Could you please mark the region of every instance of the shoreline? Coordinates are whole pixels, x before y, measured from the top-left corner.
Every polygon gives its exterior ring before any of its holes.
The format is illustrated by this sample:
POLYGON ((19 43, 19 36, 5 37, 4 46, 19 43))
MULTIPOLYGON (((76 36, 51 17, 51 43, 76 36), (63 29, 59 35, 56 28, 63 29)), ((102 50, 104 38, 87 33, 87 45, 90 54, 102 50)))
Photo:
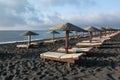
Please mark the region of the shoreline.
MULTIPOLYGON (((12 41, 0 42, 0 44, 11 44, 14 43, 12 44, 17 43, 24 43, 28 41, 29 40, 21 40, 19 41, 12 41)), ((31 42, 36 42, 40 41, 41 43, 41 41, 52 40, 52 38, 47 38, 45 39, 32 39, 31 42)), ((53 39, 59 39, 64 38, 66 37, 57 37, 53 39)))

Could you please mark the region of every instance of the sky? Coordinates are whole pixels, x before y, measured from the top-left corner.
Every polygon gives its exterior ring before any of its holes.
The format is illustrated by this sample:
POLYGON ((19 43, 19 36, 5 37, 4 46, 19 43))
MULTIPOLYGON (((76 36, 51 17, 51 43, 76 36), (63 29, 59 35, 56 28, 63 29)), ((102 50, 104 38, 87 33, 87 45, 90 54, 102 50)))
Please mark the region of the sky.
POLYGON ((68 22, 83 28, 90 26, 101 27, 107 27, 120 28, 120 0, 0 0, 0 30, 45 30, 49 29, 49 28, 57 25, 66 23, 68 22))

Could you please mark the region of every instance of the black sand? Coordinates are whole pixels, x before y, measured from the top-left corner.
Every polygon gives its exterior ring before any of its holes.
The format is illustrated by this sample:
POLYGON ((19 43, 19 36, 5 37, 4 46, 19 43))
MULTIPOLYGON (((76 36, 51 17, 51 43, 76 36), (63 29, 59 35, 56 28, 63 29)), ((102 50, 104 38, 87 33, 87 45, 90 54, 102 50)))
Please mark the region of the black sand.
MULTIPOLYGON (((48 60, 44 61, 45 60, 40 59, 39 54, 48 51, 56 51, 58 47, 64 46, 64 42, 60 42, 53 45, 54 44, 42 45, 41 47, 37 48, 24 49, 20 49, 16 48, 16 45, 21 43, 2 44, 0 46, 0 80, 120 80, 120 44, 111 44, 106 44, 102 45, 102 47, 98 49, 94 48, 86 55, 81 57, 81 59, 74 64, 71 64, 71 66, 69 69, 66 65, 66 63, 53 61, 48 60), (111 46, 109 47, 108 45, 109 45, 111 46), (114 47, 115 46, 117 47, 114 47)), ((110 42, 120 42, 120 34, 117 35, 113 37, 112 38, 110 42)), ((75 46, 75 44, 77 41, 78 40, 74 40, 70 41, 70 43, 71 46, 75 46)))

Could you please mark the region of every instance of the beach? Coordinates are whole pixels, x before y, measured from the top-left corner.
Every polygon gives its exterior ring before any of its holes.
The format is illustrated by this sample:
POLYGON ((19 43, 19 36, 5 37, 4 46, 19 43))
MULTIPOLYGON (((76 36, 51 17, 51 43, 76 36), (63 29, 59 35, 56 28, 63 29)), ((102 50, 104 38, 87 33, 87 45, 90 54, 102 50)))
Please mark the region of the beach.
MULTIPOLYGON (((70 68, 68 68, 64 62, 60 62, 49 60, 45 60, 45 61, 39 57, 40 54, 44 52, 51 51, 55 51, 62 46, 66 45, 65 44, 64 40, 63 42, 58 42, 53 45, 54 44, 45 44, 39 47, 40 48, 21 49, 17 48, 16 45, 21 43, 18 42, 14 43, 4 44, 0 44, 0 80, 120 80, 120 43, 116 44, 104 44, 99 48, 98 49, 94 48, 86 55, 80 57, 80 61, 79 59, 75 64, 71 64, 70 68), (109 47, 105 45, 112 45, 109 47)), ((120 42, 120 33, 110 39, 110 42, 120 42)), ((70 46, 74 47, 77 41, 79 40, 71 40, 70 42, 70 46)))

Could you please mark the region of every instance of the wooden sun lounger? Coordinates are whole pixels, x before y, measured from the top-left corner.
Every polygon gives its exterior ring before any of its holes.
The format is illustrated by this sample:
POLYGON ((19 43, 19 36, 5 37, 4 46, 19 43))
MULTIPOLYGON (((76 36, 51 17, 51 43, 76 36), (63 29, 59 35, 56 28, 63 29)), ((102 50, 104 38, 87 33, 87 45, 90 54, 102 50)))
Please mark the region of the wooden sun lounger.
POLYGON ((94 47, 89 47, 81 48, 73 47, 72 49, 76 51, 78 53, 82 52, 86 54, 87 53, 94 47))
POLYGON ((35 47, 33 48, 39 47, 43 45, 43 42, 32 42, 31 45, 31 47, 35 47))
POLYGON ((101 42, 97 43, 92 42, 92 43, 85 42, 87 43, 83 42, 80 42, 75 45, 78 47, 93 47, 97 48, 101 46, 103 44, 101 42))
POLYGON ((108 42, 109 42, 111 38, 110 37, 102 36, 103 41, 108 42))
POLYGON ((54 43, 58 40, 48 40, 44 41, 45 44, 49 44, 54 43))
POLYGON ((32 45, 36 46, 43 45, 43 42, 31 42, 31 46, 32 45))
POLYGON ((114 44, 105 44, 107 45, 102 45, 101 48, 120 48, 120 47, 119 43, 118 45, 114 44))
POLYGON ((36 42, 32 42, 30 45, 26 44, 20 44, 15 47, 20 48, 33 48, 38 47, 44 44, 42 43, 44 42, 38 42, 40 43, 36 42))
MULTIPOLYGON (((92 43, 100 43, 101 41, 96 40, 92 40, 92 43)), ((90 41, 88 40, 84 40, 86 41, 82 41, 82 43, 90 43, 90 41)))
MULTIPOLYGON (((80 48, 74 47, 70 49, 68 49, 69 54, 70 53, 80 53, 81 52, 86 53, 90 51, 93 47, 80 48)), ((61 52, 65 53, 65 48, 61 47, 62 48, 58 48, 58 50, 56 51, 61 52)))
POLYGON ((45 60, 46 59, 58 61, 67 62, 68 67, 70 67, 70 63, 75 63, 76 60, 79 60, 79 58, 82 54, 83 56, 83 53, 77 53, 79 54, 73 53, 75 54, 69 54, 57 52, 44 52, 46 53, 42 53, 40 54, 40 58, 41 58, 45 60))
POLYGON ((107 45, 105 44, 111 45, 120 44, 120 42, 106 42, 102 44, 104 44, 107 45))
POLYGON ((15 47, 20 48, 29 48, 30 46, 31 45, 23 44, 22 45, 18 45, 15 47))

